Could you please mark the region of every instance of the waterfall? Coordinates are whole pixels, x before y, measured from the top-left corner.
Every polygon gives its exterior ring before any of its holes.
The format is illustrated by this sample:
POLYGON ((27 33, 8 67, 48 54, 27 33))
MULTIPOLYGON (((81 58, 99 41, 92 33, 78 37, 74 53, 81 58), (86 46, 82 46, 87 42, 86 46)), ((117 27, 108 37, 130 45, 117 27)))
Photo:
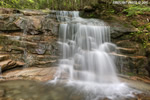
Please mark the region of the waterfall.
MULTIPOLYGON (((84 19, 79 17, 79 12, 76 11, 72 12, 63 11, 61 12, 57 12, 57 19, 61 22, 59 30, 59 39, 60 51, 62 55, 62 56, 59 62, 60 71, 61 75, 64 71, 64 73, 68 72, 69 76, 68 77, 69 80, 74 80, 85 81, 101 83, 114 83, 118 82, 117 76, 116 73, 116 68, 113 57, 109 54, 116 51, 116 46, 110 42, 110 27, 105 24, 102 20, 92 19, 84 19)), ((58 76, 59 77, 62 75, 58 76)))
POLYGON ((75 86, 81 90, 88 91, 92 91, 92 93, 91 94, 87 96, 86 100, 101 100, 98 98, 109 97, 111 98, 117 95, 122 96, 128 95, 131 93, 129 88, 123 83, 120 82, 117 76, 117 72, 115 62, 115 57, 110 54, 118 51, 116 50, 117 46, 115 44, 111 43, 110 34, 110 26, 107 25, 104 21, 96 19, 84 19, 80 17, 79 16, 79 12, 77 11, 59 11, 55 13, 59 22, 60 20, 59 34, 59 38, 58 45, 59 43, 61 57, 59 60, 59 68, 56 74, 55 80, 54 81, 56 82, 60 80, 64 80, 67 81, 68 85, 75 86))

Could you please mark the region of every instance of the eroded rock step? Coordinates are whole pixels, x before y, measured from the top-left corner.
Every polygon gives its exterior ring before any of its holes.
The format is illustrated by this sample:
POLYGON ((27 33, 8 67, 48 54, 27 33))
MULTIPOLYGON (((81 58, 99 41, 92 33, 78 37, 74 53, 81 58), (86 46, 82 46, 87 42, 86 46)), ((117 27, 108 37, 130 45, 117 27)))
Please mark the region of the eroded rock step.
POLYGON ((148 74, 148 73, 146 69, 148 62, 148 61, 147 57, 143 56, 136 56, 126 55, 114 53, 110 53, 113 55, 117 57, 118 58, 117 65, 117 66, 119 70, 122 74, 131 75, 143 75, 147 76, 148 74))
POLYGON ((0 81, 13 80, 23 79, 30 80, 42 81, 46 82, 50 80, 53 80, 54 78, 54 76, 57 70, 57 67, 49 67, 43 68, 31 67, 29 68, 20 69, 12 70, 8 71, 2 74, 0 81))
POLYGON ((6 56, 7 55, 3 56, 5 55, 0 55, 0 59, 1 59, 0 63, 0 67, 2 72, 13 68, 19 67, 23 67, 24 65, 24 63, 19 61, 14 61, 10 59, 9 59, 8 55, 6 56), (6 57, 6 58, 5 59, 5 57, 6 57), (2 60, 2 58, 3 58, 3 59, 2 60))
POLYGON ((122 54, 129 55, 130 55, 137 56, 135 55, 140 56, 145 56, 146 54, 145 55, 145 50, 142 44, 140 44, 140 43, 128 40, 120 40, 116 42, 115 41, 116 45, 120 48, 118 48, 122 54))

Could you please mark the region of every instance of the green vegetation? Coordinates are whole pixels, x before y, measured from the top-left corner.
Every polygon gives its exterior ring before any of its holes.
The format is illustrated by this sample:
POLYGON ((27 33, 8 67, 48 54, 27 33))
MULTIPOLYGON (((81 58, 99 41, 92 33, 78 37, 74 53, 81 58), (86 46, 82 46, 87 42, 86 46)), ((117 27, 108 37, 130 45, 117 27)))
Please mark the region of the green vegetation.
POLYGON ((150 7, 149 6, 145 6, 144 4, 144 6, 138 5, 132 5, 130 6, 126 9, 124 9, 124 12, 127 12, 127 16, 134 16, 140 14, 144 14, 146 12, 150 12, 150 7))
POLYGON ((32 0, 3 0, 1 1, 0 2, 0 6, 6 8, 17 8, 22 9, 27 8, 31 9, 32 7, 33 5, 34 7, 34 1, 32 0))
POLYGON ((150 42, 150 26, 149 17, 148 17, 150 14, 150 6, 148 5, 128 5, 124 8, 126 9, 123 9, 123 13, 124 13, 126 17, 129 22, 129 24, 133 25, 134 27, 138 29, 138 31, 133 33, 131 33, 131 36, 132 40, 136 41, 143 44, 143 47, 146 48, 149 46, 150 42))
POLYGON ((9 8, 27 9, 44 9, 46 8, 55 9, 59 10, 57 9, 66 10, 73 10, 77 9, 77 10, 82 8, 86 5, 94 4, 97 3, 98 0, 1 0, 0 3, 0 7, 9 8))
POLYGON ((135 41, 142 43, 144 48, 146 48, 148 45, 150 41, 150 29, 149 31, 150 27, 150 23, 142 25, 140 25, 140 23, 136 21, 133 21, 132 24, 136 27, 138 28, 138 31, 134 33, 131 33, 131 35, 135 41), (136 25, 134 25, 134 24, 135 24, 136 25))

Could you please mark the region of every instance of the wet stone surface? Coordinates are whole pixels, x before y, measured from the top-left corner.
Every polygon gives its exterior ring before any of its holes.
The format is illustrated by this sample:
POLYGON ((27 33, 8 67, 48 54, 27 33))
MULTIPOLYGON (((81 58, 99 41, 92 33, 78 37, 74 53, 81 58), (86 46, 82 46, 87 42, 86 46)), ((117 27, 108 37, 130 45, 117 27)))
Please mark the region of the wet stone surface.
MULTIPOLYGON (((9 81, 1 82, 0 85, 0 100, 94 100, 92 99, 88 99, 87 97, 91 98, 90 97, 92 93, 93 95, 92 91, 86 92, 84 92, 80 89, 75 88, 77 87, 68 86, 65 84, 54 84, 56 85, 49 83, 41 83, 33 81, 17 80, 13 81, 9 81)), ((150 100, 148 96, 145 94, 137 94, 135 98, 129 97, 131 98, 127 97, 125 98, 119 97, 116 99, 114 100, 150 100)), ((97 99, 95 100, 112 100, 106 97, 97 99)))
POLYGON ((19 80, 17 81, 12 81, 4 82, 0 83, 0 100, 78 100, 76 99, 80 100, 83 100, 83 96, 81 95, 82 94, 74 93, 71 88, 68 88, 62 85, 56 85, 56 86, 48 84, 42 83, 37 83, 33 81, 25 81, 19 80))

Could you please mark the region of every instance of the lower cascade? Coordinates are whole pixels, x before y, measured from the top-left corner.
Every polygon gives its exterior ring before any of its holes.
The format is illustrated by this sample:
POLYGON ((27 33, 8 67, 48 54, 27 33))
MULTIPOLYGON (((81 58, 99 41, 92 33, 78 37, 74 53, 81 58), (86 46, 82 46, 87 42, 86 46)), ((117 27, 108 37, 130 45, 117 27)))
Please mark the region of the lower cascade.
POLYGON ((117 70, 115 62, 116 58, 116 57, 112 55, 112 53, 117 52, 117 46, 110 41, 110 26, 109 26, 101 20, 95 19, 84 19, 80 17, 79 16, 79 12, 77 11, 58 11, 60 12, 56 12, 56 14, 58 21, 60 21, 59 35, 59 39, 58 43, 60 47, 61 58, 59 60, 59 67, 54 80, 53 79, 54 84, 55 82, 64 81, 68 87, 69 86, 75 87, 79 90, 85 92, 86 98, 84 99, 89 100, 100 100, 106 98, 110 99, 111 100, 122 100, 117 98, 129 97, 133 97, 132 93, 136 91, 130 88, 125 84, 119 81, 118 77, 117 76, 117 70))

